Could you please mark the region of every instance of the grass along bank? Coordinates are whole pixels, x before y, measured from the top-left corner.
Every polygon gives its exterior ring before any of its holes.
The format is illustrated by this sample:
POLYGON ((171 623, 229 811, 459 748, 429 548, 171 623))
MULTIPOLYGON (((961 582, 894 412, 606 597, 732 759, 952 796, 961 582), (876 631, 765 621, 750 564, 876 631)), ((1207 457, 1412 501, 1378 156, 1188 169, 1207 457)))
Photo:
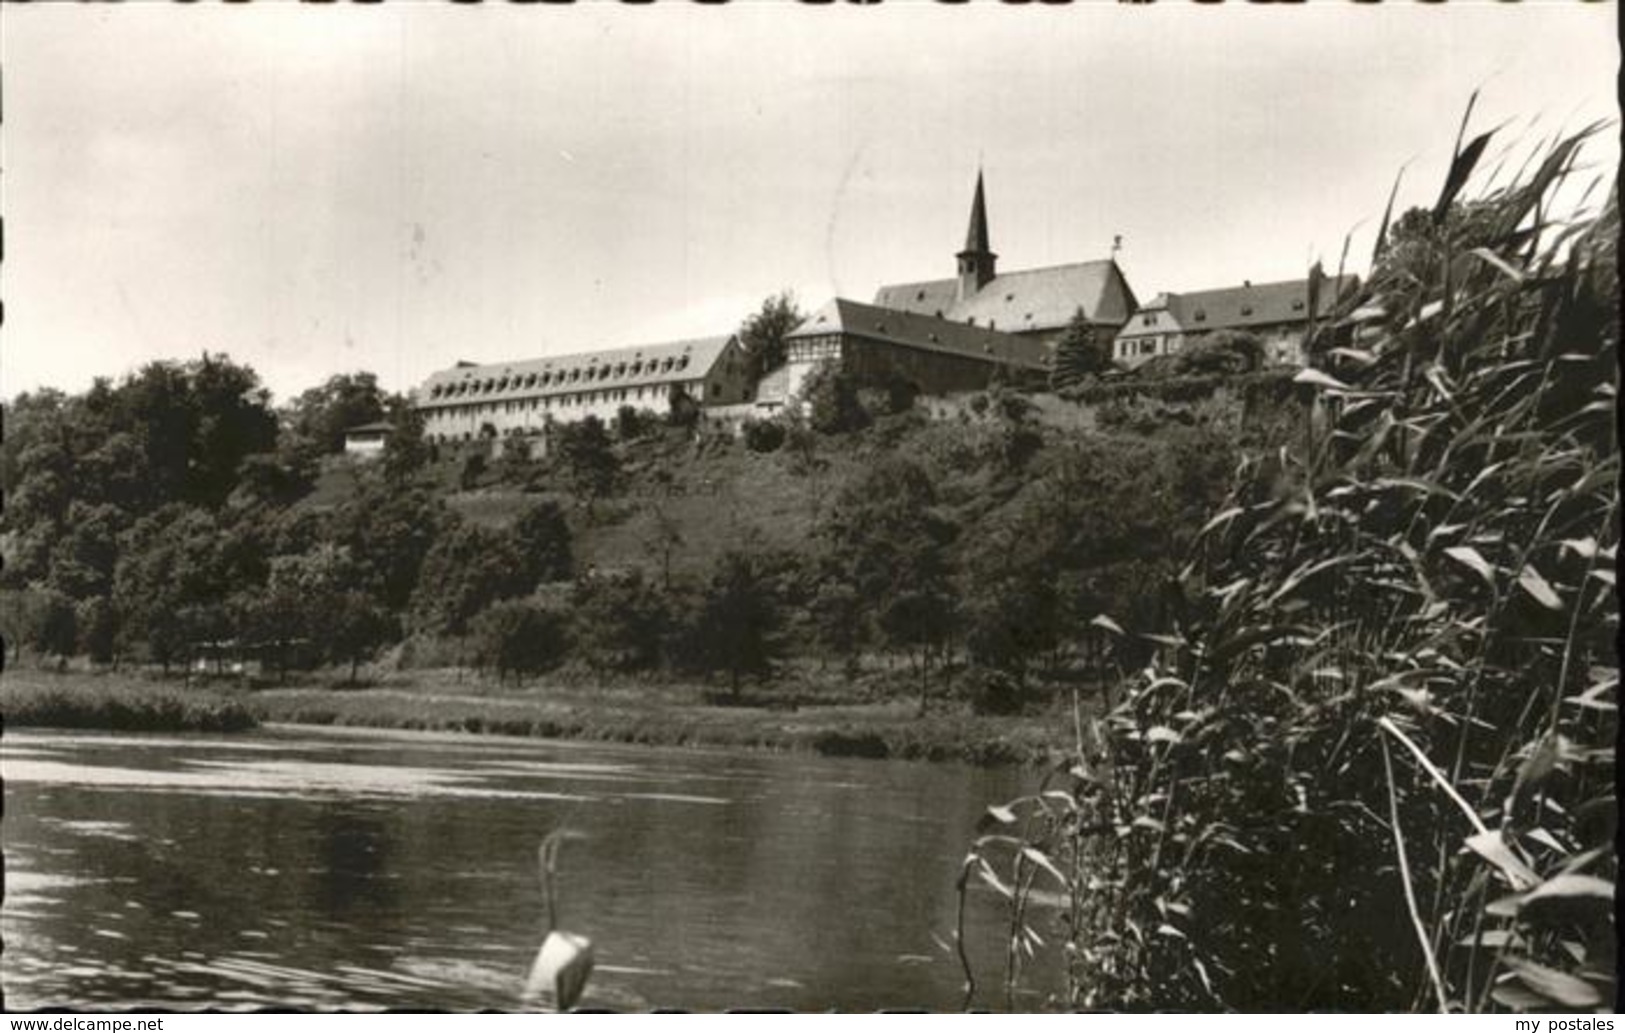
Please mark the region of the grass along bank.
POLYGON ((0 716, 7 727, 41 727, 127 731, 179 731, 234 732, 255 728, 259 723, 238 692, 228 693, 187 685, 177 681, 156 682, 126 675, 46 672, 8 669, 0 679, 0 716))
POLYGON ((1054 742, 1054 720, 1041 716, 1002 717, 974 715, 954 705, 920 719, 913 700, 878 693, 873 687, 807 683, 807 671, 746 692, 739 701, 730 701, 711 684, 655 677, 595 677, 565 670, 518 688, 447 669, 401 672, 360 690, 329 684, 259 690, 249 698, 262 721, 480 733, 671 746, 711 746, 812 752, 832 756, 967 762, 979 764, 1028 763, 1046 758, 1054 742))
POLYGON ((831 756, 964 762, 983 765, 1039 762, 1055 747, 1054 722, 1043 717, 996 717, 946 712, 919 718, 912 701, 799 704, 749 698, 745 704, 724 706, 708 701, 710 689, 695 685, 617 687, 549 685, 521 690, 500 690, 468 680, 456 683, 449 672, 426 672, 419 681, 357 689, 310 687, 264 689, 250 696, 251 709, 264 722, 444 731, 671 746, 711 746, 811 752, 831 756))
POLYGON ((963 762, 984 765, 1037 763, 1057 745, 1054 716, 983 716, 955 710, 918 717, 914 701, 833 697, 812 703, 781 688, 747 696, 737 705, 720 705, 715 688, 702 684, 634 680, 606 683, 554 680, 513 688, 451 670, 413 671, 356 688, 343 685, 337 677, 285 687, 254 688, 223 680, 188 686, 179 680, 149 680, 141 675, 8 669, 0 683, 0 713, 8 726, 137 731, 239 731, 270 723, 454 732, 670 746, 709 746, 810 752, 828 756, 963 762))

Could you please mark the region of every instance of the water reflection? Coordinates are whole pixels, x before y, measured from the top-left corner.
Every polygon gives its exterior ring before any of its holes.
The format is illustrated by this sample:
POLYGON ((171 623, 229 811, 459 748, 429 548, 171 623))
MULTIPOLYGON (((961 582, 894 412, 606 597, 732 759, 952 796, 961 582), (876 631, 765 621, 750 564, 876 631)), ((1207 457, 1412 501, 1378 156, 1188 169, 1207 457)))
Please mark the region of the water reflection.
MULTIPOLYGON (((1020 790, 1018 773, 895 763, 450 737, 272 731, 231 738, 10 733, 0 747, 6 790, 7 893, 0 919, 7 1006, 415 1008, 511 1008, 543 922, 534 851, 543 831, 564 819, 587 835, 562 856, 563 922, 594 937, 600 962, 585 1005, 620 1009, 758 1007, 807 1008, 956 1007, 961 973, 937 942, 952 930, 956 866, 980 808, 1020 790)), ((1001 957, 991 935, 977 952, 990 973, 1001 957)), ((978 899, 973 920, 993 930, 993 901, 978 899)))

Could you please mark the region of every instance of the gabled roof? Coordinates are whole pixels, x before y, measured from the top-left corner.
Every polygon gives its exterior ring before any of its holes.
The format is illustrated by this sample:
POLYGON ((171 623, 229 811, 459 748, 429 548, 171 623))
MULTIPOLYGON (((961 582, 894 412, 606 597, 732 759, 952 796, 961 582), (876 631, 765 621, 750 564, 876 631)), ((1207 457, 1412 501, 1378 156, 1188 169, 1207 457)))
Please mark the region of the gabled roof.
POLYGON ((835 298, 825 304, 786 337, 792 339, 834 333, 839 333, 927 351, 1028 368, 1045 368, 1049 352, 1042 342, 928 315, 835 298))
MULTIPOLYGON (((1160 294, 1138 312, 1120 333, 1131 334, 1152 330, 1178 329, 1190 332, 1221 329, 1236 329, 1285 323, 1305 322, 1309 319, 1307 278, 1195 292, 1160 294), (1145 313, 1165 313, 1172 322, 1146 326, 1144 319, 1145 313)), ((1316 317, 1324 318, 1330 313, 1337 298, 1350 296, 1358 287, 1358 277, 1348 273, 1342 277, 1328 276, 1321 285, 1316 317)))
POLYGON ((432 405, 478 397, 495 400, 565 394, 607 387, 623 388, 656 385, 705 377, 736 337, 729 335, 636 346, 509 362, 459 366, 433 373, 417 392, 417 405, 432 405))
POLYGON ((957 300, 958 280, 950 279, 887 285, 878 290, 873 304, 881 307, 935 315, 959 323, 974 319, 976 324, 1014 333, 1051 330, 1067 326, 1081 306, 1088 322, 1118 326, 1127 320, 1137 305, 1133 294, 1115 261, 1109 259, 1001 273, 963 302, 957 300))

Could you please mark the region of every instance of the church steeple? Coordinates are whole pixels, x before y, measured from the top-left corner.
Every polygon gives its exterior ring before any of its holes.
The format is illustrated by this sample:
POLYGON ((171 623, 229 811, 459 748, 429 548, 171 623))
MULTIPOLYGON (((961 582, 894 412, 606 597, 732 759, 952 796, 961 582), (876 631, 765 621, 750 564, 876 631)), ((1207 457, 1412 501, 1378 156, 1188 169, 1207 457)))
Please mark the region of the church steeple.
POLYGON ((965 249, 958 253, 958 299, 962 301, 973 295, 995 277, 996 255, 990 249, 982 174, 979 170, 967 234, 965 249))

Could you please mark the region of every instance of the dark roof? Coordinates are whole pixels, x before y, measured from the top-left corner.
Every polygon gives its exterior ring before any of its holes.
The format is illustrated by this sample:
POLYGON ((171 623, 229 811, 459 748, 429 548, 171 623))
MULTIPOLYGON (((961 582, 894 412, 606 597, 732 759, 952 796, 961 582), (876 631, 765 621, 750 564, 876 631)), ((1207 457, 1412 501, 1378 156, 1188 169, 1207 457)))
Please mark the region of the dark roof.
POLYGON ((473 396, 500 400, 566 394, 603 387, 638 387, 697 379, 706 376, 735 338, 730 335, 482 365, 461 365, 432 374, 417 392, 416 404, 430 406, 473 396))
POLYGON ((1030 368, 1045 368, 1048 360, 1048 349, 1040 342, 1010 334, 912 312, 875 306, 836 297, 820 308, 788 335, 789 339, 832 333, 839 333, 934 352, 1030 368))
POLYGON ((982 174, 979 170, 973 201, 964 254, 983 254, 990 253, 989 235, 985 205, 982 174))
MULTIPOLYGON (((1308 281, 1301 279, 1185 293, 1171 293, 1160 295, 1142 308, 1122 330, 1125 335, 1154 329, 1145 324, 1144 316, 1149 313, 1167 313, 1173 323, 1156 325, 1155 330, 1176 329, 1191 331, 1242 328, 1308 321, 1308 281)), ((1317 317, 1325 317, 1330 313, 1337 297, 1350 297, 1358 286, 1358 277, 1348 274, 1342 277, 1327 276, 1320 289, 1317 317)))
POLYGON ((386 421, 378 421, 349 427, 345 429, 344 434, 349 435, 353 434, 386 433, 393 429, 392 424, 386 421))
POLYGON ((1136 305, 1135 298, 1115 261, 1108 259, 1000 273, 964 302, 957 301, 958 280, 948 279, 887 285, 878 290, 873 304, 881 307, 935 315, 958 323, 974 319, 978 326, 994 325, 999 330, 1015 333, 1052 330, 1066 326, 1081 307, 1088 322, 1116 326, 1126 322, 1136 305))

